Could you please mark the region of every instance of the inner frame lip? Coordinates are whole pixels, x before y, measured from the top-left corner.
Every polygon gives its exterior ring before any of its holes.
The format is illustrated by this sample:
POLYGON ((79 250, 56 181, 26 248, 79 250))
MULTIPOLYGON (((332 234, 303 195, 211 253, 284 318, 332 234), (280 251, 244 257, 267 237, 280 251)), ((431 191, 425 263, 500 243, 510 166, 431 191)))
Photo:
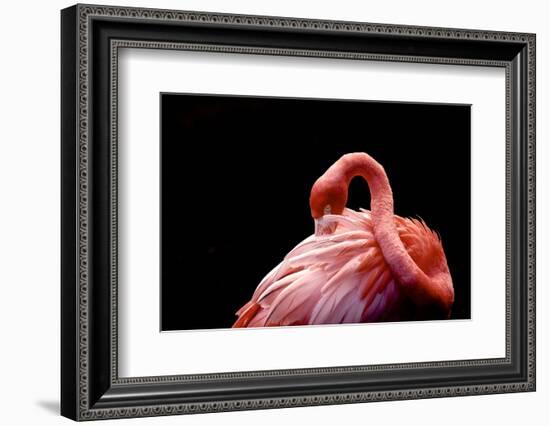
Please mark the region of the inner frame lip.
MULTIPOLYGON (((481 66, 496 67, 501 67, 506 69, 507 79, 509 78, 510 66, 507 64, 500 62, 492 62, 489 64, 481 64, 481 66)), ((122 43, 121 48, 133 48, 130 44, 134 42, 139 44, 142 43, 147 43, 145 42, 126 40, 111 40, 117 43, 122 43)), ((491 361, 509 360, 509 354, 507 351, 507 356, 504 358, 487 359, 477 360, 472 361, 480 361, 486 363, 491 363, 491 361)), ((439 58, 431 58, 435 60, 434 64, 440 65, 444 64, 457 65, 450 62, 441 63, 436 60, 439 58)), ((480 66, 479 60, 471 60, 474 62, 470 65, 476 66, 480 66)), ((251 374, 258 373, 265 373, 270 371, 264 370, 257 371, 259 372, 254 371, 250 371, 251 374)), ((414 103, 423 104, 421 103, 431 104, 431 102, 408 102, 414 104, 414 103)), ((174 377, 184 378, 191 375, 178 375, 174 377)), ((365 100, 349 99, 352 101, 365 102, 365 100)), ((173 49, 180 50, 180 48, 172 47, 173 45, 167 49, 173 49)), ((127 380, 132 380, 127 378, 124 378, 119 381, 121 382, 127 380)), ((384 61, 392 61, 385 56, 384 61)), ((436 361, 432 364, 441 364, 442 362, 436 361)), ((396 62, 401 62, 402 58, 398 58, 396 62)), ((380 101, 385 102, 392 103, 397 101, 380 101)), ((509 340, 507 336, 507 349, 509 344, 509 340)), ((450 365, 448 361, 443 361, 443 363, 450 365)), ((141 48, 148 48, 143 46, 135 46, 141 48)), ((313 369, 307 369, 313 371, 319 369, 311 368, 313 369)), ((290 373, 296 370, 286 370, 290 373)), ((327 98, 312 98, 315 99, 329 99, 327 98)), ((250 373, 247 371, 241 373, 243 374, 250 373)), ((414 362, 410 364, 406 364, 409 365, 414 366, 414 362)), ((426 62, 423 61, 419 63, 425 64, 426 62)), ((334 100, 341 100, 339 97, 334 100)), ((219 52, 219 50, 214 50, 214 52, 219 52)), ((201 374, 201 376, 207 375, 209 374, 201 374)), ((250 52, 245 52, 243 53, 250 54, 250 52)), ((255 95, 250 95, 251 97, 255 97, 255 95)), ((274 98, 278 98, 278 96, 273 96, 274 98)), ((237 53, 233 51, 229 53, 237 53)), ((348 367, 351 368, 357 368, 355 367, 348 367)), ((183 50, 187 50, 184 47, 183 50)), ((166 92, 167 94, 172 92, 166 92)), ((235 96, 241 96, 240 94, 235 96)), ((445 102, 440 104, 446 104, 445 102)), ((414 59, 412 62, 415 63, 414 59)), ((484 60, 480 62, 485 62, 484 60)), ((113 45, 110 46, 113 48, 113 45)), ((115 379, 118 381, 119 379, 115 379)), ((430 64, 432 63, 428 62, 430 64)), ((399 101, 396 102, 399 103, 399 101)), ((404 61, 407 62, 409 61, 404 61)), ((181 92, 184 93, 186 92, 181 92)), ((265 96, 268 97, 270 96, 265 96)), ((508 332, 507 335, 508 337, 508 332)), ((328 367, 331 368, 333 367, 328 367)), ((170 377, 172 376, 167 376, 170 377)))

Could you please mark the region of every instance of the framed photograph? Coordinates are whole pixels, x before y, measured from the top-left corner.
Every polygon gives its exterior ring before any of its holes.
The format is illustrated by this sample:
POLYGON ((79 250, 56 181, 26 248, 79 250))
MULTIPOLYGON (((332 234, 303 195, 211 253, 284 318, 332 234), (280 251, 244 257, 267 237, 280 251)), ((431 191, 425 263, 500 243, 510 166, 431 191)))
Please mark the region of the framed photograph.
POLYGON ((74 420, 132 417, 528 391, 535 391, 535 34, 531 34, 86 5, 76 5, 61 11, 62 87, 62 366, 61 413, 74 420))

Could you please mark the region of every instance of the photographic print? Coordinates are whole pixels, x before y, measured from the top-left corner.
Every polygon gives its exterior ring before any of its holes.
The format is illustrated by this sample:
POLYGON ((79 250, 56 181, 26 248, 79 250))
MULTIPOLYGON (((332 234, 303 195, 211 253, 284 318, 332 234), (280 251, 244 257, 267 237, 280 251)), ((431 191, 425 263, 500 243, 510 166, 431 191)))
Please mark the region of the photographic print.
POLYGON ((405 321, 470 319, 470 109, 469 105, 161 93, 161 331, 282 326, 296 326, 405 321))

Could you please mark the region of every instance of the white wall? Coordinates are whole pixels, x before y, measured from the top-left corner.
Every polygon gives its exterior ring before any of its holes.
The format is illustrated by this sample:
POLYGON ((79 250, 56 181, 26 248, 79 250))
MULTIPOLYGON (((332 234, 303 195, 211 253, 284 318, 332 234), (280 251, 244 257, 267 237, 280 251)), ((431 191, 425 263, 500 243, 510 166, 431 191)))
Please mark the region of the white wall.
MULTIPOLYGON (((59 9, 69 6, 70 2, 54 0, 46 2, 31 1, 9 2, 2 4, 0 82, 0 317, 1 321, 0 368, 0 416, 3 424, 65 424, 69 421, 58 416, 59 372, 59 221, 59 9)), ((113 1, 104 0, 104 4, 125 4, 135 6, 334 19, 407 24, 533 32, 537 32, 537 116, 538 272, 537 310, 538 320, 538 389, 536 393, 381 403, 203 415, 150 419, 120 420, 121 424, 185 424, 195 425, 218 424, 342 424, 349 422, 396 424, 400 421, 425 425, 457 425, 487 421, 501 425, 516 425, 531 420, 533 424, 547 424, 550 389, 549 347, 550 337, 550 318, 545 308, 550 305, 550 293, 545 287, 550 275, 548 218, 550 205, 550 174, 545 166, 550 160, 547 142, 550 126, 545 119, 550 114, 548 77, 550 73, 550 29, 544 1, 478 1, 465 0, 450 2, 424 0, 372 2, 296 0, 211 0, 113 1)))

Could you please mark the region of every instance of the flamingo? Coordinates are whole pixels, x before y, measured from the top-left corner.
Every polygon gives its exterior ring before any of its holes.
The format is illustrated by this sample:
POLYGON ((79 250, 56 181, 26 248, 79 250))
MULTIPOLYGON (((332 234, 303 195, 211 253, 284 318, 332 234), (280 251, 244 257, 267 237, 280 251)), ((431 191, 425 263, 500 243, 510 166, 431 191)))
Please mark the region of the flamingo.
POLYGON ((393 197, 388 178, 383 167, 367 153, 350 153, 342 156, 314 183, 310 196, 310 211, 315 224, 315 232, 292 249, 280 264, 264 277, 254 292, 250 301, 237 311, 238 318, 233 328, 252 327, 357 323, 427 319, 449 319, 454 298, 453 283, 441 241, 437 233, 429 229, 423 220, 406 218, 394 215, 393 197), (349 183, 356 176, 364 177, 371 193, 371 210, 354 211, 346 207, 349 183))

